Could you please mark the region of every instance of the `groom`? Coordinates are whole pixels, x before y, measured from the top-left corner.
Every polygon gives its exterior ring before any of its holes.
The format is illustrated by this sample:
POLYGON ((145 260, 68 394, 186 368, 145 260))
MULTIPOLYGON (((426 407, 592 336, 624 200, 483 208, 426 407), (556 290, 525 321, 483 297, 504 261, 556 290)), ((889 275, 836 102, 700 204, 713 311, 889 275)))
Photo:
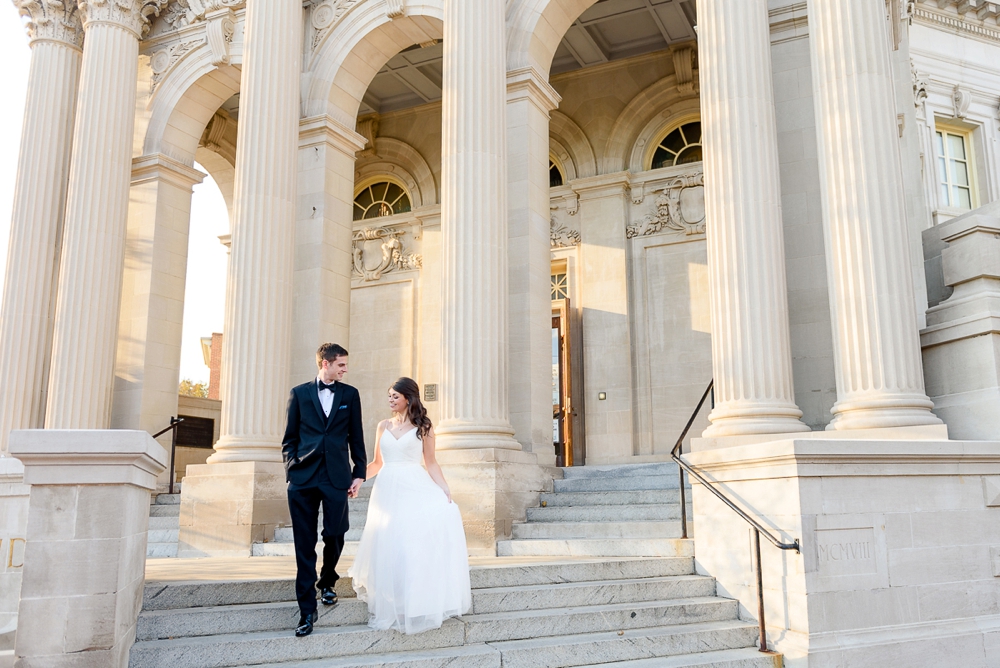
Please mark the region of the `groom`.
POLYGON ((340 382, 347 371, 349 352, 337 344, 325 343, 317 351, 318 377, 291 390, 287 412, 287 424, 282 447, 288 485, 287 494, 292 525, 297 567, 296 594, 301 614, 295 635, 301 637, 310 634, 317 619, 316 587, 320 589, 323 605, 334 605, 338 599, 333 587, 339 576, 335 570, 344 545, 344 537, 349 528, 348 497, 355 498, 366 475, 367 460, 363 435, 360 395, 356 388, 340 382), (323 509, 323 568, 317 583, 316 564, 317 528, 320 505, 323 509))

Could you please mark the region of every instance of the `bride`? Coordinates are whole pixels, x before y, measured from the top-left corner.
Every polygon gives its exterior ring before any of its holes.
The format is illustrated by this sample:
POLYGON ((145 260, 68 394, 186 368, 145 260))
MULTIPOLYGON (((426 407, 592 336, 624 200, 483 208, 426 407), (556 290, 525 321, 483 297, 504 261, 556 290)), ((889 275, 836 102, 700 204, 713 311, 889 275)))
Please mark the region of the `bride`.
POLYGON ((366 523, 354 562, 348 571, 359 599, 368 603, 370 626, 377 629, 393 629, 410 634, 440 627, 445 619, 469 612, 472 604, 467 548, 461 516, 435 457, 435 438, 431 422, 419 399, 419 388, 414 380, 403 377, 395 382, 387 394, 393 417, 378 423, 374 458, 367 468, 367 479, 377 476, 370 498, 366 523), (421 456, 426 469, 420 466, 421 456))

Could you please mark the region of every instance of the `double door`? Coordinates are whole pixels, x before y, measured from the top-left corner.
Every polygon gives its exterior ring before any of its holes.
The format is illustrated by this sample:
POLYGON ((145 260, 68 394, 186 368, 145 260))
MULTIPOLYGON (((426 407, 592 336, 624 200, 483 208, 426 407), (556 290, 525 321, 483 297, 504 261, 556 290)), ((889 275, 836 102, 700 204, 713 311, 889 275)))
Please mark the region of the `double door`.
POLYGON ((573 466, 573 416, 571 372, 570 319, 569 298, 552 300, 552 387, 553 441, 558 466, 573 466))

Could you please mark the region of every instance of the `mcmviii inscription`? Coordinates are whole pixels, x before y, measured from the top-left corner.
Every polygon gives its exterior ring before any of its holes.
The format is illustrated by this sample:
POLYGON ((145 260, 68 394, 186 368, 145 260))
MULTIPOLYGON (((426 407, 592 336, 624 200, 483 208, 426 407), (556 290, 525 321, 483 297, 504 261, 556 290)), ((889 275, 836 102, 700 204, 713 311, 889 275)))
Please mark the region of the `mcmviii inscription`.
POLYGON ((819 574, 826 576, 857 575, 877 572, 874 530, 870 528, 816 530, 817 559, 819 574))

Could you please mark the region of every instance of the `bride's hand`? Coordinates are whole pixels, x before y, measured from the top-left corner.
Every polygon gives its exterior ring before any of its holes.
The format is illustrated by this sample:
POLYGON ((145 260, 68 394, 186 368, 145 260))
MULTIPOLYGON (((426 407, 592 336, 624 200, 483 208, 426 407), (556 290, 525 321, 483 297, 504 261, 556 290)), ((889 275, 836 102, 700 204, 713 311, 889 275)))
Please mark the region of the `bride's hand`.
POLYGON ((453 503, 452 498, 450 491, 447 487, 442 487, 441 489, 445 494, 447 498, 449 503, 453 503))

